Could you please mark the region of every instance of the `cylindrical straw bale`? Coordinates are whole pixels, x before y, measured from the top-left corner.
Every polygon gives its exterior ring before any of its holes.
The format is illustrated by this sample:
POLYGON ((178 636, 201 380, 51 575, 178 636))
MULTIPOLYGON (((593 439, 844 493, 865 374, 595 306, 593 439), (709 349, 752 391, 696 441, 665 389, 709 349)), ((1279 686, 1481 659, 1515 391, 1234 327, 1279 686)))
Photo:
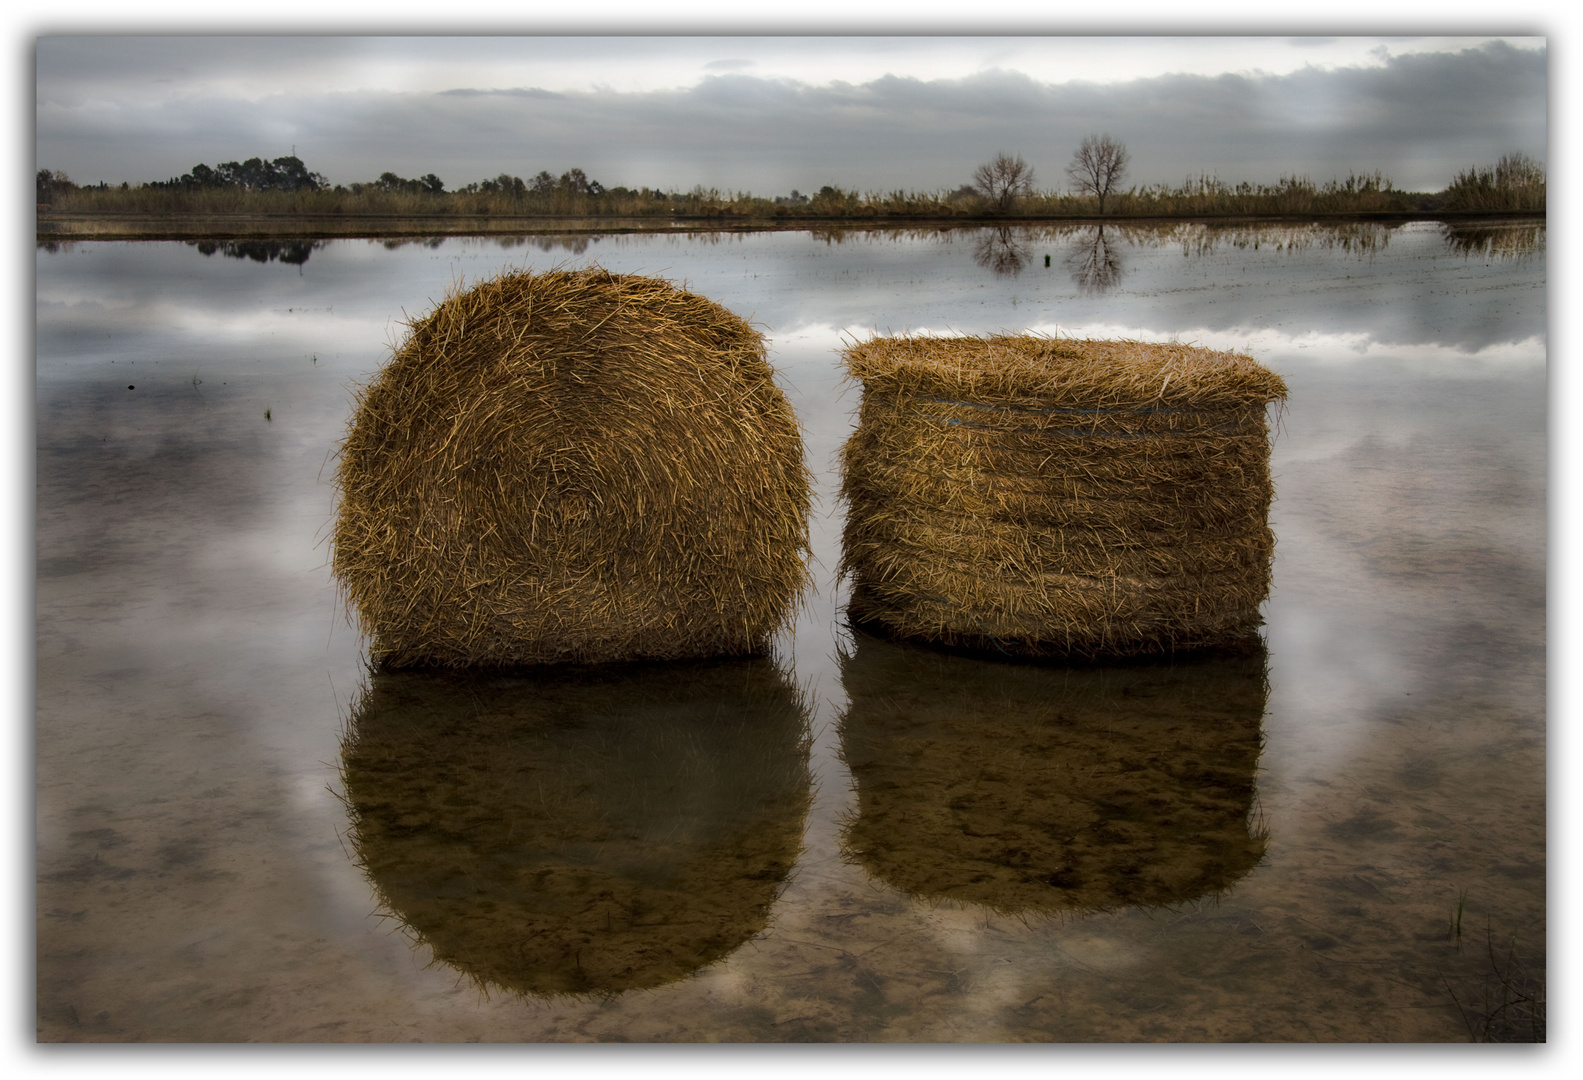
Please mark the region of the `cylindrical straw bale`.
POLYGON ((449 295, 429 314, 414 321, 390 363, 363 389, 339 460, 340 507, 333 534, 333 567, 378 661, 388 668, 501 666, 754 654, 789 620, 807 577, 809 477, 796 419, 773 377, 762 336, 730 310, 659 280, 592 269, 513 272, 449 295))
POLYGON ((858 804, 844 831, 844 852, 877 878, 915 897, 975 904, 1003 913, 1081 913, 1120 907, 1173 905, 1227 890, 1259 864, 1266 847, 1255 788, 1267 684, 1264 652, 1071 667, 996 662, 857 635, 841 659, 842 684, 849 702, 840 720, 841 753, 852 774, 858 804))
POLYGON ((841 452, 846 513, 842 571, 853 587, 848 611, 853 622, 889 637, 1015 656, 1091 659, 1204 648, 1249 648, 1258 634, 1260 604, 1268 594, 1274 538, 1267 521, 1272 494, 1266 405, 1286 398, 1284 381, 1247 356, 1174 344, 1022 337, 878 337, 844 350, 849 375, 864 386, 859 425, 841 452))

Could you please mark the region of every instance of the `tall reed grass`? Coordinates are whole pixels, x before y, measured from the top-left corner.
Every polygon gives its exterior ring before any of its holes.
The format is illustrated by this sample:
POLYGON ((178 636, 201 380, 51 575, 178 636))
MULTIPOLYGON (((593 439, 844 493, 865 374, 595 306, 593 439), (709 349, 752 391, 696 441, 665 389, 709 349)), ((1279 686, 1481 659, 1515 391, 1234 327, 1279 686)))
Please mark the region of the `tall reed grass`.
POLYGON ((1545 180, 1543 167, 1520 155, 1508 155, 1495 165, 1461 171, 1445 191, 1434 193, 1400 191, 1381 173, 1355 173, 1319 184, 1304 176, 1284 177, 1274 184, 1228 183, 1206 174, 1177 185, 1145 185, 1109 194, 1103 216, 1096 197, 1055 191, 1036 192, 1016 199, 1006 211, 965 187, 950 191, 863 191, 827 185, 811 196, 775 199, 699 186, 685 192, 640 188, 481 182, 454 191, 426 190, 420 182, 360 184, 293 191, 158 184, 78 187, 61 177, 40 186, 40 203, 57 213, 199 216, 212 215, 485 218, 537 217, 699 219, 748 223, 815 221, 883 221, 979 219, 1185 218, 1255 216, 1290 217, 1447 211, 1544 211, 1545 180))
POLYGON ((1503 155, 1494 166, 1476 167, 1460 172, 1443 194, 1443 206, 1447 209, 1473 211, 1543 211, 1546 203, 1546 175, 1543 166, 1521 154, 1503 155))

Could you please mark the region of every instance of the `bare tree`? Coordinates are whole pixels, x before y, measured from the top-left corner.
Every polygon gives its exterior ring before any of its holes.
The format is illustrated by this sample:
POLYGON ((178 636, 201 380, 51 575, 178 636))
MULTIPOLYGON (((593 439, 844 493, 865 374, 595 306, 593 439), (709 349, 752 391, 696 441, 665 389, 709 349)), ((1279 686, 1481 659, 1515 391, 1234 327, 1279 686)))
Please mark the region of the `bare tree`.
POLYGON ((978 167, 974 174, 974 188, 983 196, 994 203, 1002 213, 1010 210, 1016 198, 1031 193, 1034 180, 1033 170, 1020 156, 1014 157, 1001 152, 992 161, 978 167))
POLYGON ((1066 174, 1080 193, 1098 196, 1099 212, 1103 215, 1106 197, 1118 187, 1125 174, 1129 159, 1125 145, 1112 139, 1108 134, 1086 136, 1066 170, 1066 174))

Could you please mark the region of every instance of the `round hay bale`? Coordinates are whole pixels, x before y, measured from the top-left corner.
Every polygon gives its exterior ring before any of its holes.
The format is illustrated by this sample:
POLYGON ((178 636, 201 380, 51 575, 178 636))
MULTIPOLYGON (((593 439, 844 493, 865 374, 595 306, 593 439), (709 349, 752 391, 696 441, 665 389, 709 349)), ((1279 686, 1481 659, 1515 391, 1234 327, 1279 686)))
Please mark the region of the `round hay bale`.
POLYGON ((1267 836, 1252 824, 1267 684, 1264 654, 1210 656, 1109 668, 1064 668, 986 661, 859 635, 841 659, 842 682, 850 701, 839 723, 841 754, 852 773, 858 806, 842 838, 846 854, 878 879, 915 897, 974 903, 1002 913, 1092 912, 1126 906, 1166 906, 1227 890, 1261 861, 1267 836))
POLYGON ((844 350, 848 372, 864 386, 859 425, 842 451, 843 493, 847 505, 842 572, 853 584, 848 613, 855 622, 888 637, 1015 656, 1101 658, 1193 649, 1252 647, 1268 587, 1274 537, 1266 522, 1272 494, 1266 404, 1287 394, 1281 379, 1245 356, 1177 345, 1024 337, 879 337, 844 350))
POLYGON ((537 677, 429 672, 376 672, 356 705, 342 748, 342 774, 355 856, 374 885, 382 911, 398 920, 413 940, 481 986, 528 996, 613 993, 668 984, 724 957, 765 927, 771 908, 799 854, 811 788, 806 704, 771 661, 749 659, 546 669, 537 677))
POLYGON ((767 363, 763 336, 725 308, 656 279, 590 269, 513 272, 448 295, 430 314, 415 320, 387 366, 362 391, 340 455, 332 566, 378 661, 388 668, 500 666, 755 654, 788 622, 807 577, 809 482, 798 424, 767 363))

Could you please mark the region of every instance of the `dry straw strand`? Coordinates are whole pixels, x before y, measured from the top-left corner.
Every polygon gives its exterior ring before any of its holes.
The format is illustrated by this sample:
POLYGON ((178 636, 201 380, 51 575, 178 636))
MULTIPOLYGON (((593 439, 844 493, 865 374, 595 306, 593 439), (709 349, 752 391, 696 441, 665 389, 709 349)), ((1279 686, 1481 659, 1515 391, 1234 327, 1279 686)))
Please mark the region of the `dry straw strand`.
POLYGON ((508 272, 467 289, 458 284, 429 314, 413 320, 388 365, 361 391, 337 467, 340 503, 332 534, 332 566, 376 661, 386 667, 454 668, 745 655, 762 652, 791 617, 807 581, 809 481, 797 419, 776 385, 761 333, 718 304, 656 279, 590 268, 508 272))
POLYGON ((1266 406, 1287 396, 1284 381, 1248 356, 1177 344, 999 335, 983 337, 884 336, 844 349, 849 376, 864 386, 859 425, 840 455, 847 512, 841 572, 852 582, 851 619, 886 636, 1016 656, 1093 659, 1207 648, 1246 648, 1256 635, 1261 601, 1268 595, 1274 537, 1267 523, 1272 491, 1266 406))

